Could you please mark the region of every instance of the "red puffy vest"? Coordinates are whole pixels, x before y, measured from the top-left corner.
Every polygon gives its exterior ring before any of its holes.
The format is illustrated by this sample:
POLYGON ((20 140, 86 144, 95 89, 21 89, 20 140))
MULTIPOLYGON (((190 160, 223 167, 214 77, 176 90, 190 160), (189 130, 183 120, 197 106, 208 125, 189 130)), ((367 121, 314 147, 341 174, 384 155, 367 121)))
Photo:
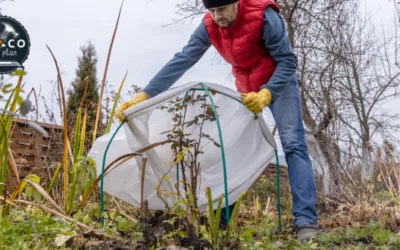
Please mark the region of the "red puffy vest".
POLYGON ((232 65, 232 70, 235 77, 237 90, 242 93, 254 92, 258 92, 261 86, 267 83, 273 74, 276 68, 276 63, 270 55, 263 41, 262 37, 264 21, 264 15, 265 9, 269 6, 273 7, 276 11, 280 11, 278 5, 272 0, 240 0, 237 17, 231 27, 227 28, 220 28, 214 21, 209 13, 205 13, 204 22, 211 42, 216 49, 225 60, 232 65))

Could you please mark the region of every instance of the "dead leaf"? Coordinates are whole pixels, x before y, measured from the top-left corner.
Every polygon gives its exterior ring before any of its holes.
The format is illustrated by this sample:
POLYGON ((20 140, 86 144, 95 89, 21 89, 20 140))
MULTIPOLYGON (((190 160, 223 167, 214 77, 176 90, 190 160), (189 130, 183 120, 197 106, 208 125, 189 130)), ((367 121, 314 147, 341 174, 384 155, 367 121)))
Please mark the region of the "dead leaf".
POLYGON ((377 180, 380 184, 382 181, 382 170, 379 175, 377 176, 377 180))
POLYGON ((76 235, 74 231, 73 233, 66 235, 62 234, 58 234, 55 239, 55 244, 57 247, 61 247, 62 246, 70 239, 76 235))
POLYGON ((278 246, 280 248, 284 248, 284 244, 281 242, 280 241, 276 241, 275 243, 277 247, 278 246))

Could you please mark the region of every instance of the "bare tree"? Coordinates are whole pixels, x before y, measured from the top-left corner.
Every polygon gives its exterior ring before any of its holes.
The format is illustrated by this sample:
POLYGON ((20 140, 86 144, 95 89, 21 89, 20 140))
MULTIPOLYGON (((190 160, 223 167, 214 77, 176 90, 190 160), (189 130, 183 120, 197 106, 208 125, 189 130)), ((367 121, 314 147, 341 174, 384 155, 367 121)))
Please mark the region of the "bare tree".
POLYGON ((342 168, 340 147, 336 139, 336 128, 334 122, 337 118, 336 107, 343 105, 335 100, 335 76, 339 58, 335 55, 341 53, 335 42, 335 38, 341 31, 347 20, 347 16, 352 14, 354 1, 350 0, 281 0, 277 2, 280 7, 282 15, 286 20, 289 39, 299 58, 299 66, 298 77, 301 93, 303 120, 306 126, 306 136, 310 155, 320 164, 324 179, 324 194, 327 195, 343 191, 345 181, 340 177, 344 174, 349 177, 348 173, 342 168))
MULTIPOLYGON (((383 137, 391 136, 390 132, 398 130, 398 114, 389 114, 382 109, 382 105, 398 95, 399 77, 398 50, 398 27, 389 35, 384 33, 382 28, 382 35, 377 35, 369 19, 362 18, 356 1, 351 0, 333 1, 295 1, 280 0, 282 13, 287 21, 289 36, 301 60, 299 74, 303 107, 303 119, 312 136, 308 135, 309 143, 314 141, 315 147, 311 147, 310 154, 321 164, 327 163, 330 171, 324 171, 327 176, 327 182, 332 176, 335 183, 343 182, 340 177, 343 173, 355 185, 344 166, 344 158, 340 153, 345 153, 348 159, 361 159, 362 165, 362 178, 369 178, 373 170, 372 147, 371 143, 378 132, 383 137), (347 147, 351 149, 346 152, 347 147)), ((326 184, 325 189, 333 187, 326 184)))
MULTIPOLYGON (((303 119, 306 126, 306 135, 310 154, 321 166, 324 176, 324 194, 350 191, 342 189, 350 181, 355 188, 355 182, 347 171, 346 164, 356 159, 363 159, 364 178, 372 172, 371 142, 378 133, 384 136, 390 135, 390 131, 397 130, 398 126, 392 123, 399 118, 394 114, 385 113, 381 106, 387 101, 397 95, 398 77, 398 50, 397 33, 383 36, 373 36, 373 29, 367 29, 371 22, 367 19, 362 23, 357 0, 277 0, 282 16, 286 19, 288 35, 292 45, 299 57, 299 67, 298 76, 301 92, 303 119)), ((177 5, 178 13, 184 18, 192 18, 204 13, 201 2, 197 0, 182 0, 182 4, 177 5)))
POLYGON ((361 159, 362 171, 362 179, 369 179, 373 172, 374 162, 372 151, 374 138, 379 136, 393 140, 392 132, 400 130, 400 114, 386 111, 384 105, 399 96, 400 78, 400 66, 398 61, 400 48, 397 24, 394 32, 386 33, 385 27, 377 30, 368 19, 353 15, 349 17, 349 26, 335 39, 342 50, 340 57, 335 88, 337 93, 336 100, 343 103, 338 112, 338 118, 347 130, 347 139, 346 143, 350 143, 353 148, 350 153, 353 157, 361 159))

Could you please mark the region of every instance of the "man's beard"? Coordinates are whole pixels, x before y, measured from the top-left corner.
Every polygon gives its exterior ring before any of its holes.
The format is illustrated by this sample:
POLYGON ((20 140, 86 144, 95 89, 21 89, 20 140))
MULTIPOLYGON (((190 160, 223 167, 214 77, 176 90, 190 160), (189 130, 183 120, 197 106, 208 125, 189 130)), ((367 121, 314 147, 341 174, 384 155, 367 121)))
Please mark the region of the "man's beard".
POLYGON ((231 26, 234 22, 235 21, 229 21, 225 19, 222 19, 224 20, 216 21, 216 23, 217 25, 222 28, 227 28, 231 26), (222 21, 222 24, 221 22, 222 21))

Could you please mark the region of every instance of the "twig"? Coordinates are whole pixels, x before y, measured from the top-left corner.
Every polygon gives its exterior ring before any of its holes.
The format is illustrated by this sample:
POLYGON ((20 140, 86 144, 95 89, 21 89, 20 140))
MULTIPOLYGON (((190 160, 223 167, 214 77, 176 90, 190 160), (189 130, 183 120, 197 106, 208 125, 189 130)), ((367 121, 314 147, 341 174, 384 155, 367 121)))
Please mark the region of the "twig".
POLYGON ((342 205, 350 209, 351 209, 353 208, 348 205, 335 201, 330 199, 326 197, 324 197, 324 199, 330 202, 338 204, 338 205, 342 205))
POLYGON ((141 212, 143 212, 143 203, 144 189, 145 173, 147 159, 148 158, 144 157, 142 159, 142 169, 141 186, 141 212))
POLYGON ((64 165, 63 163, 64 172, 63 170, 64 176, 64 208, 67 209, 68 203, 68 165, 69 161, 68 160, 68 154, 69 142, 68 135, 67 116, 66 111, 67 113, 66 105, 64 89, 63 85, 60 71, 57 60, 56 59, 52 51, 48 45, 46 45, 51 54, 52 57, 57 71, 58 87, 59 88, 62 95, 62 99, 63 121, 63 126, 64 124, 63 132, 64 152, 63 159, 64 165))
MULTIPOLYGON (((135 219, 130 216, 124 212, 123 213, 122 209, 116 200, 113 198, 118 208, 118 212, 123 216, 133 223, 136 224, 138 223, 138 220, 135 219)), ((108 211, 116 212, 116 210, 114 209, 109 209, 108 211)))
POLYGON ((172 165, 169 169, 163 176, 161 179, 160 183, 157 188, 156 193, 158 198, 160 198, 167 208, 169 212, 170 210, 170 206, 169 208, 168 204, 161 195, 159 195, 160 190, 159 192, 161 185, 162 187, 162 182, 164 179, 169 173, 174 166, 172 165))

